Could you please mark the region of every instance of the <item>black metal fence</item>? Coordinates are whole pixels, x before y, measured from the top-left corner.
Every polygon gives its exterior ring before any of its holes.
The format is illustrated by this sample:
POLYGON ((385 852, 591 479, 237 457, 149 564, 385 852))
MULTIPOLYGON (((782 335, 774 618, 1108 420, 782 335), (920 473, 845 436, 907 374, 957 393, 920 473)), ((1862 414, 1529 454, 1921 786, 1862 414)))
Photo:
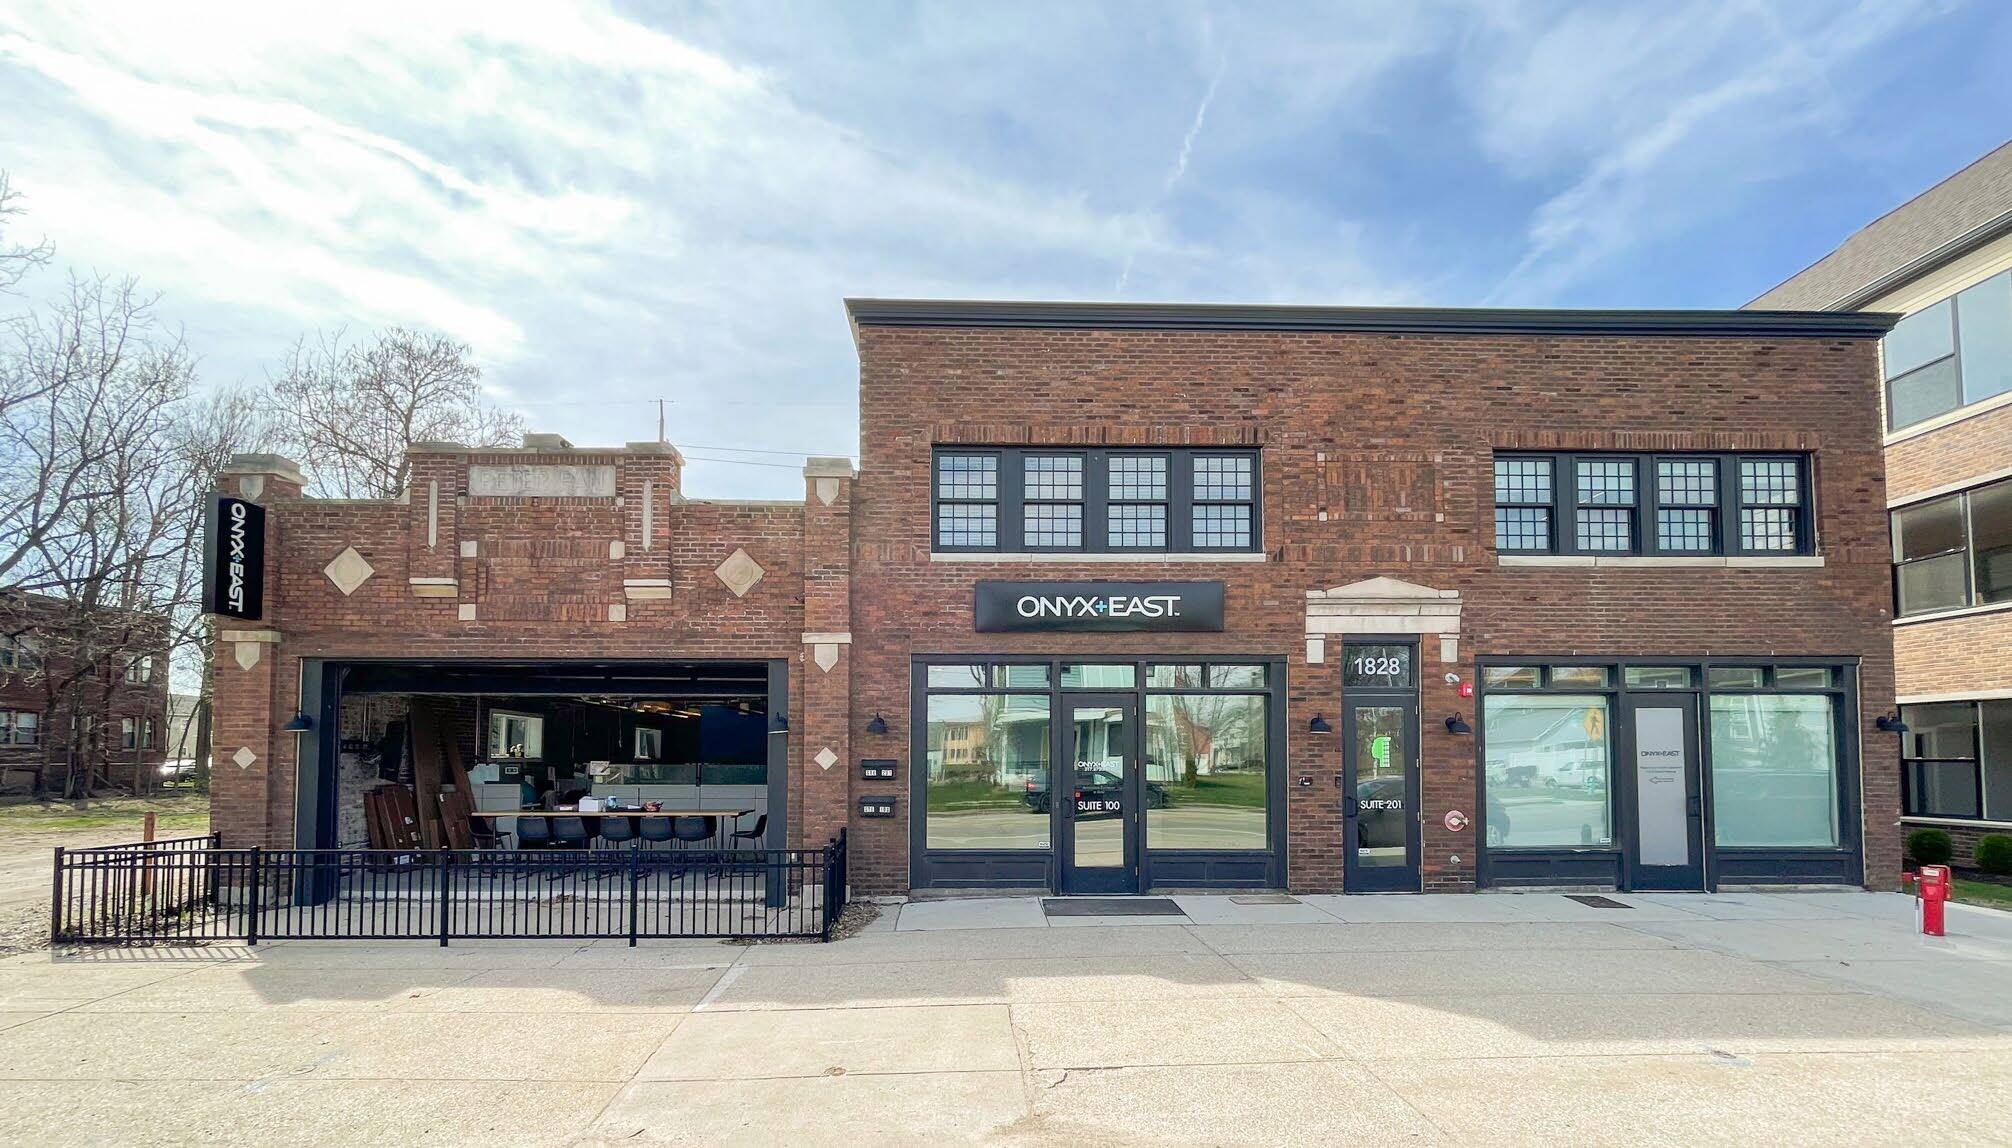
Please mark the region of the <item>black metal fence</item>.
POLYGON ((843 832, 823 848, 804 850, 285 850, 221 848, 214 837, 90 849, 56 849, 51 934, 54 943, 110 943, 358 939, 520 938, 643 939, 682 937, 794 937, 827 940, 846 900, 847 843, 843 832))

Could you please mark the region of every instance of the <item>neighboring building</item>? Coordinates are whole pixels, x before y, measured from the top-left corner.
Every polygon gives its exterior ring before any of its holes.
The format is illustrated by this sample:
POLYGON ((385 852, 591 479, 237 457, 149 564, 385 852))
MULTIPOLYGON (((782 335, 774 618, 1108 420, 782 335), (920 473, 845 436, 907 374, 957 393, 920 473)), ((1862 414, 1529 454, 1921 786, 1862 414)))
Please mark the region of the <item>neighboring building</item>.
POLYGON ((1892 522, 1897 693, 1905 726, 1899 761, 1906 823, 1947 827, 1958 840, 1957 863, 1968 864, 1977 837, 2012 830, 2012 143, 2008 143, 1859 231, 1824 259, 1754 301, 1754 308, 1894 312, 1905 315, 1883 342, 1881 399, 1892 522))
POLYGON ((82 785, 95 788, 107 785, 130 790, 151 787, 166 752, 169 709, 167 629, 161 620, 109 609, 83 612, 61 599, 39 594, 0 595, 0 791, 22 793, 56 791, 66 782, 74 755, 82 785), (80 651, 117 650, 97 666, 80 664, 80 651))
POLYGON ((1874 355, 1891 317, 1720 312, 1575 312, 851 301, 861 365, 861 461, 811 459, 801 504, 687 500, 672 448, 580 449, 537 435, 521 450, 415 449, 410 490, 400 501, 310 500, 285 459, 241 456, 222 489, 266 508, 265 596, 258 619, 222 622, 216 654, 214 822, 229 844, 351 845, 368 839, 363 793, 412 775, 407 746, 457 749, 481 805, 515 810, 525 790, 584 788, 709 810, 766 844, 817 844, 849 828, 851 883, 867 894, 956 888, 1405 890, 1524 886, 1693 889, 1783 883, 1895 885, 1899 869, 1897 777, 1884 768, 1893 740, 1872 724, 1893 706, 1886 521, 1874 355))

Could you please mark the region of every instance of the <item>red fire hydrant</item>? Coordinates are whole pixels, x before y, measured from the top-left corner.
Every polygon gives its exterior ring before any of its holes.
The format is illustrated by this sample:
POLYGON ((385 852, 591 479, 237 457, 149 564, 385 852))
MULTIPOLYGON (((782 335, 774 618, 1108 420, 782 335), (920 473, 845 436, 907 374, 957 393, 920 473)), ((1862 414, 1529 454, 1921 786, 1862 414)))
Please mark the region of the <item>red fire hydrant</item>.
POLYGON ((1945 935, 1945 917, 1944 906, 1950 895, 1950 869, 1943 865, 1921 865, 1917 880, 1917 896, 1920 906, 1922 935, 1941 937, 1945 935))

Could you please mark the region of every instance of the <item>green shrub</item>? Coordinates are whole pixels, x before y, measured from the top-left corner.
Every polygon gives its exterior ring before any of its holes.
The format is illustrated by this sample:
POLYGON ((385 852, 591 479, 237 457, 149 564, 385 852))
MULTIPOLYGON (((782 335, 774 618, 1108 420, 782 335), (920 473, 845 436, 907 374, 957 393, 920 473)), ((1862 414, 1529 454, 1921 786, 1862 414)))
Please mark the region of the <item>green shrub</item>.
POLYGON ((1953 856, 1953 841, 1948 833, 1940 829, 1925 829, 1910 832, 1905 840, 1906 853, 1915 864, 1947 864, 1953 856))
POLYGON ((1997 875, 2012 874, 2012 835, 1992 834, 1981 837, 1975 848, 1974 855, 1977 868, 1985 873, 1997 875))

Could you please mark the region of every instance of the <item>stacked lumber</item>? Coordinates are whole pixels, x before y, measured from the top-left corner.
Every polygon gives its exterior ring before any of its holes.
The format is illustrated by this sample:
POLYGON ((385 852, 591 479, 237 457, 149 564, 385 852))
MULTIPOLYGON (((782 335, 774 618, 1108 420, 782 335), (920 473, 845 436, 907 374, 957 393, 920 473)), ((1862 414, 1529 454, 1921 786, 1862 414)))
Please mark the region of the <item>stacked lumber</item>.
POLYGON ((412 767, 422 843, 428 848, 454 847, 461 850, 475 847, 472 815, 473 790, 448 713, 436 702, 415 697, 411 705, 412 767))

